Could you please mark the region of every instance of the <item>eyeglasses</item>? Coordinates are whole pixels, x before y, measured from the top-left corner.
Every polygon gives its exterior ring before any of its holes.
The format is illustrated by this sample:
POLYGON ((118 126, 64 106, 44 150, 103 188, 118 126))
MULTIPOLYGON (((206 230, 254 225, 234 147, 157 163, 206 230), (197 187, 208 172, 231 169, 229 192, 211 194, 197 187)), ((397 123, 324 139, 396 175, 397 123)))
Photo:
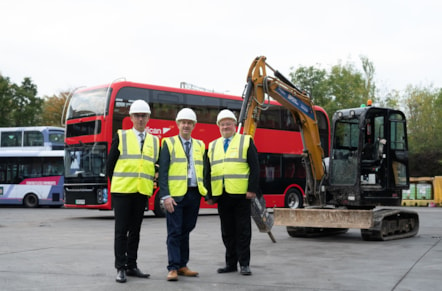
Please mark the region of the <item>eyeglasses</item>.
POLYGON ((142 114, 134 113, 131 115, 135 118, 148 118, 149 116, 149 114, 142 114))
POLYGON ((220 122, 219 125, 221 127, 228 127, 233 126, 236 124, 233 122, 228 121, 226 122, 220 122))

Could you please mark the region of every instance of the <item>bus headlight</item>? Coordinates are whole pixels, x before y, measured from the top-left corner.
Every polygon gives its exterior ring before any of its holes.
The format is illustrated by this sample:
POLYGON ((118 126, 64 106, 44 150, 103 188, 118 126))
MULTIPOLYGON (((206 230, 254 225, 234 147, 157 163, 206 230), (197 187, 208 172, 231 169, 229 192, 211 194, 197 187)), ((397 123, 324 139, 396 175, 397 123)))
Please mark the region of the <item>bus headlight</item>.
POLYGON ((105 189, 98 189, 97 192, 97 201, 100 205, 101 204, 107 203, 108 199, 108 193, 107 188, 103 188, 105 189))
POLYGON ((107 188, 104 188, 103 191, 103 203, 107 203, 108 201, 108 192, 107 188))

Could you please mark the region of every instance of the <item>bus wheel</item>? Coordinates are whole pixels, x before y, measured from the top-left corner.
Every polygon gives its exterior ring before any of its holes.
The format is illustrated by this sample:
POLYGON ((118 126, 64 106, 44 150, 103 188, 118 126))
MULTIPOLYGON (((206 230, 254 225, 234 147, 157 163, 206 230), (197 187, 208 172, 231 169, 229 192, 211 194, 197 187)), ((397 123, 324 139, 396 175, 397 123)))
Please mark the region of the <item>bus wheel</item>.
POLYGON ((38 207, 39 202, 38 199, 37 195, 30 193, 25 196, 23 200, 23 205, 28 208, 34 208, 38 207))
POLYGON ((285 198, 285 207, 293 209, 298 208, 303 208, 303 196, 301 192, 297 189, 293 188, 286 193, 285 198))
POLYGON ((157 196, 156 194, 155 197, 154 209, 153 211, 156 217, 165 217, 166 215, 166 211, 164 205, 161 200, 160 198, 160 194, 159 196, 157 192, 157 196))

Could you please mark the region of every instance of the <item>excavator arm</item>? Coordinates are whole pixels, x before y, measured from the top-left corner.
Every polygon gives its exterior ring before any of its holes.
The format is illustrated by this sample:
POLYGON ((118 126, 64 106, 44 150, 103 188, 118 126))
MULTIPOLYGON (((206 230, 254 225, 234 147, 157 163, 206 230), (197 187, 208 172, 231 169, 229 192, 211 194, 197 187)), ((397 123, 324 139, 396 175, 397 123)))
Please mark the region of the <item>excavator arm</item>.
POLYGON ((251 65, 247 77, 247 86, 245 91, 243 104, 239 119, 239 127, 243 126, 243 133, 253 137, 260 120, 261 113, 269 103, 270 97, 278 102, 290 111, 295 121, 299 126, 303 144, 303 157, 306 168, 306 203, 310 206, 317 206, 321 207, 325 205, 325 198, 321 193, 321 186, 326 176, 323 160, 324 154, 321 144, 316 114, 313 107, 313 103, 310 97, 304 92, 300 90, 280 73, 269 66, 266 62, 266 58, 263 56, 256 58, 251 65), (274 72, 274 76, 267 75, 267 68, 274 72))

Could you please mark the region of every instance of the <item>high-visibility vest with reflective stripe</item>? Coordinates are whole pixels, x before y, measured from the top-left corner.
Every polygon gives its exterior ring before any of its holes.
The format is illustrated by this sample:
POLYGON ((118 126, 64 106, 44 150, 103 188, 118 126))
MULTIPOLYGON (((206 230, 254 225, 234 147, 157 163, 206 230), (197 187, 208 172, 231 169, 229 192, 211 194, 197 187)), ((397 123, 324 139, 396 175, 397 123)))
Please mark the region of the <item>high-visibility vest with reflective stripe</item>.
MULTIPOLYGON (((188 186, 188 161, 181 142, 178 135, 171 137, 162 139, 162 146, 167 146, 170 154, 170 164, 168 174, 168 184, 170 195, 174 197, 183 196, 186 194, 188 186)), ((195 172, 199 193, 203 196, 207 195, 207 190, 204 185, 203 180, 203 160, 205 149, 203 141, 192 138, 192 146, 191 146, 194 162, 195 172)))
POLYGON ((235 134, 229 145, 226 153, 223 146, 224 138, 222 137, 215 140, 209 144, 208 156, 211 164, 211 178, 212 196, 220 196, 223 191, 223 181, 226 192, 232 194, 246 194, 248 187, 248 181, 250 170, 247 160, 247 153, 250 143, 251 136, 247 135, 235 134))
POLYGON ((147 133, 144 142, 142 152, 140 148, 138 139, 133 130, 118 130, 120 155, 115 166, 111 184, 111 192, 116 193, 140 193, 149 196, 151 196, 153 192, 153 181, 155 173, 155 163, 158 159, 159 153, 159 141, 157 137, 147 133))

